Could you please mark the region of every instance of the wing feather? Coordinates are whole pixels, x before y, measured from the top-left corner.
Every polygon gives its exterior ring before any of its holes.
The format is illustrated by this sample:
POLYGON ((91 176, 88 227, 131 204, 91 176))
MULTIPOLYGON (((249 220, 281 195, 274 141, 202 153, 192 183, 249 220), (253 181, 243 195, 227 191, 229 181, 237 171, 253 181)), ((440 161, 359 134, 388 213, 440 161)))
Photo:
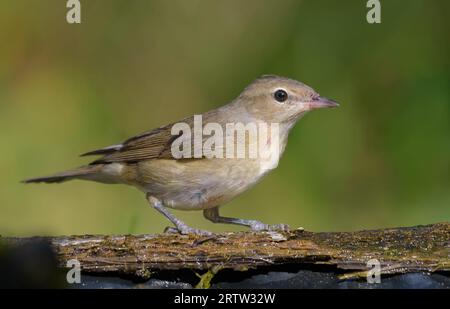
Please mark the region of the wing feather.
MULTIPOLYGON (((94 164, 120 162, 136 162, 144 160, 160 158, 169 159, 176 159, 172 156, 171 149, 172 142, 176 139, 181 136, 181 132, 179 135, 172 135, 171 130, 174 123, 139 134, 130 138, 120 144, 107 147, 89 152, 83 155, 95 155, 100 154, 105 155, 90 164, 94 164)), ((203 114, 203 121, 214 121, 216 113, 214 111, 203 114)), ((188 124, 193 133, 194 117, 189 117, 180 121, 188 124)))

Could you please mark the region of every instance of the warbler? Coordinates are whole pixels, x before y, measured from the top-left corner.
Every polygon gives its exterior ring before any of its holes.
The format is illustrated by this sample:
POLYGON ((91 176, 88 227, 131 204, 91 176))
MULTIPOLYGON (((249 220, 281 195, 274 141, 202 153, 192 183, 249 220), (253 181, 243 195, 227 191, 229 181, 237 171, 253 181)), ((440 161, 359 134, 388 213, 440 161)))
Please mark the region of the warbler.
POLYGON ((272 230, 289 230, 288 226, 284 224, 269 225, 256 220, 239 219, 220 216, 219 207, 253 186, 270 171, 277 167, 279 159, 285 149, 289 133, 297 121, 308 112, 315 109, 337 107, 339 103, 323 97, 310 87, 296 80, 273 75, 263 75, 246 87, 238 97, 222 107, 151 130, 130 138, 121 143, 85 153, 81 156, 100 155, 98 159, 84 166, 45 177, 32 178, 22 181, 26 183, 58 183, 75 179, 88 180, 110 184, 124 184, 133 186, 144 192, 150 205, 166 217, 176 228, 169 228, 183 234, 195 233, 207 236, 210 232, 190 227, 173 215, 167 208, 186 210, 202 210, 205 218, 215 223, 235 224, 250 227, 253 231, 272 230), (250 155, 250 148, 255 145, 267 155, 250 155), (232 123, 236 125, 230 134, 228 129, 232 123), (256 131, 257 138, 251 139, 252 135, 256 131), (244 149, 244 155, 238 151, 244 149))

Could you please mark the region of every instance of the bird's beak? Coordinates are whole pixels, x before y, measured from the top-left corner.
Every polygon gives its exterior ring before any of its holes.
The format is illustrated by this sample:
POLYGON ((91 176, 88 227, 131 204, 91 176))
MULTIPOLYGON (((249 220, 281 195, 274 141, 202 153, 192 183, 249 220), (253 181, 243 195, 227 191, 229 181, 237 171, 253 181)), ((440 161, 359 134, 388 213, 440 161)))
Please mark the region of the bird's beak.
POLYGON ((307 103, 309 108, 310 109, 329 108, 339 107, 338 106, 340 105, 338 103, 330 99, 328 99, 323 97, 319 97, 315 99, 314 100, 307 103))

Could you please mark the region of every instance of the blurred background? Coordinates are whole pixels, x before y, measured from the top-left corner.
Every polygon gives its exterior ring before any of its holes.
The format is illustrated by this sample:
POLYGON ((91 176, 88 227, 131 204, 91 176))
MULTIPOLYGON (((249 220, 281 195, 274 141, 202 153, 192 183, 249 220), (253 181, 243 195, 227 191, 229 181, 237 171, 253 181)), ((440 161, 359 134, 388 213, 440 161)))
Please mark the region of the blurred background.
MULTIPOLYGON (((48 174, 88 163, 90 158, 79 158, 78 154, 119 142, 135 134, 227 103, 255 78, 263 74, 276 74, 297 79, 311 86, 323 95, 342 103, 339 109, 315 111, 302 119, 291 133, 287 149, 278 168, 254 188, 223 207, 223 215, 257 219, 270 223, 285 223, 314 231, 352 230, 423 224, 450 220, 450 2, 445 0, 382 1, 381 24, 373 25, 366 23, 366 1, 283 0, 213 1, 188 0, 81 1, 81 24, 67 24, 65 0, 2 0, 0 6, 0 234, 7 235, 118 233, 150 233, 162 231, 169 222, 147 205, 143 194, 132 187, 77 181, 56 185, 22 185, 20 179, 48 174)), ((200 212, 173 212, 192 226, 216 231, 235 230, 240 228, 209 223, 200 212)))

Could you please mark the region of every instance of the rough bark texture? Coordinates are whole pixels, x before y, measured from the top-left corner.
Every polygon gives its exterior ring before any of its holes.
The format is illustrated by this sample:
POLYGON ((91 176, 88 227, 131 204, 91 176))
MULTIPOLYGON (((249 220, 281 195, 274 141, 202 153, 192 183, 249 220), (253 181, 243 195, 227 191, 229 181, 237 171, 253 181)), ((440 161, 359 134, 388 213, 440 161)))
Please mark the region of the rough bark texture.
MULTIPOLYGON (((335 266, 343 273, 341 277, 346 278, 365 276, 368 268, 366 263, 372 258, 380 261, 383 274, 391 274, 424 271, 429 272, 441 271, 446 272, 450 271, 450 222, 423 226, 352 232, 317 233, 302 231, 294 231, 285 233, 273 232, 256 233, 248 232, 217 234, 213 236, 180 235, 172 234, 111 236, 63 236, 44 238, 50 242, 56 253, 60 267, 65 267, 67 260, 76 259, 80 261, 82 269, 85 273, 93 273, 115 275, 132 275, 147 279, 154 271, 188 269, 208 271, 211 275, 222 269, 245 270, 266 266, 289 264, 301 265, 312 267, 327 265, 335 266)), ((10 244, 22 243, 36 238, 0 238, 10 244)))

